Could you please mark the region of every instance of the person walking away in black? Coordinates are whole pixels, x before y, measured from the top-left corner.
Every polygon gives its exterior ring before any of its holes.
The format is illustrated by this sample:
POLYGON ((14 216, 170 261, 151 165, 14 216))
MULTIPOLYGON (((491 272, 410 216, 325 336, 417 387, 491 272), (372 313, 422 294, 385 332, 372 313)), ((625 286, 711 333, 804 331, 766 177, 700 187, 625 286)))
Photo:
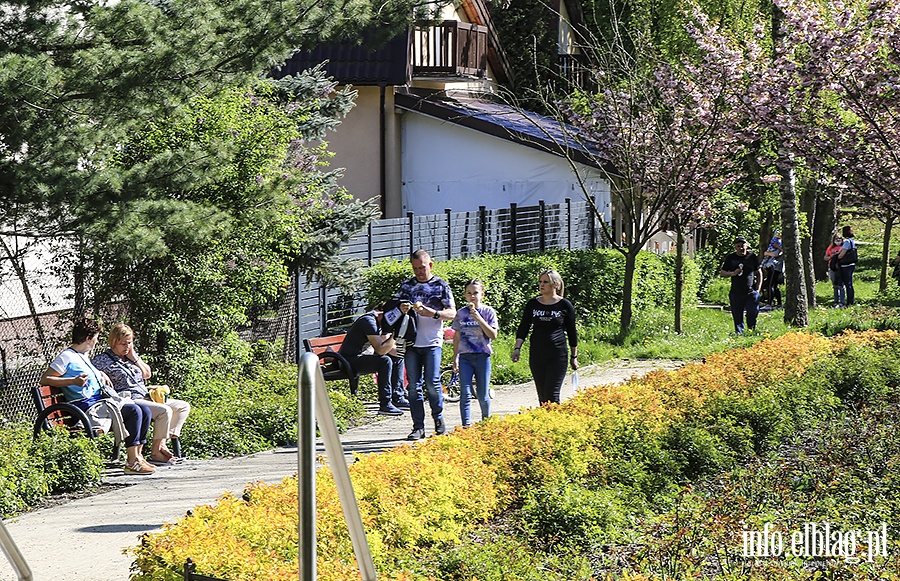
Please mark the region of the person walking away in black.
POLYGON ((759 308, 759 301, 763 275, 758 258, 755 254, 749 251, 746 239, 739 235, 734 241, 734 247, 735 251, 724 258, 719 274, 722 277, 731 278, 731 289, 729 295, 729 300, 736 334, 741 335, 745 331, 744 320, 745 310, 747 327, 751 330, 755 330, 759 308))
POLYGON ((841 279, 845 292, 846 303, 841 306, 852 306, 855 301, 855 294, 853 284, 853 277, 858 257, 857 242, 853 239, 854 235, 851 225, 845 225, 842 229, 842 234, 844 241, 841 250, 838 255, 840 265, 841 279))
POLYGON ((382 333, 383 315, 383 305, 379 305, 373 310, 362 315, 354 321, 341 345, 339 352, 348 362, 353 370, 358 374, 377 373, 377 383, 379 398, 379 415, 399 416, 404 413, 392 403, 392 376, 394 361, 390 355, 396 346, 392 333, 382 333), (374 351, 368 354, 369 347, 374 351))
POLYGON ((519 361, 520 350, 531 329, 529 364, 535 383, 540 404, 550 403, 560 403, 561 387, 565 377, 568 361, 573 371, 578 369, 577 356, 577 345, 578 341, 575 320, 575 311, 571 302, 564 298, 564 284, 561 277, 557 271, 549 269, 541 272, 539 278, 539 296, 529 300, 525 307, 522 318, 516 334, 515 346, 511 357, 513 362, 519 361), (571 350, 570 358, 566 340, 571 350))

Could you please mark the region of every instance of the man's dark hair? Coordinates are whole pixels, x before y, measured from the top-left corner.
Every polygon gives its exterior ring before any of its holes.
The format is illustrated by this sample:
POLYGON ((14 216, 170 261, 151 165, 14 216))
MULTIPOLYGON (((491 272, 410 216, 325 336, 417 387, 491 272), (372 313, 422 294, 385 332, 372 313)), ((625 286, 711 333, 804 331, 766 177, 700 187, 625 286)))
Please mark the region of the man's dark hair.
POLYGON ((75 321, 72 332, 72 340, 73 344, 79 344, 96 335, 98 335, 101 329, 98 322, 91 318, 81 318, 75 321))
POLYGON ((850 225, 845 225, 842 229, 842 234, 844 238, 851 238, 854 236, 852 228, 850 225))

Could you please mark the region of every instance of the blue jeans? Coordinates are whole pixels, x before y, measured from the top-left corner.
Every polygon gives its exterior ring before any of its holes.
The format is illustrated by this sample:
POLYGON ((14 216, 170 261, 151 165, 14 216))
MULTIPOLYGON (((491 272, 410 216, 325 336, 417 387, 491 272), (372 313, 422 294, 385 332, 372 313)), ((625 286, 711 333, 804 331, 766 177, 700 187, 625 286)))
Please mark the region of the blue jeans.
POLYGON ((459 357, 460 409, 462 426, 470 425, 470 406, 472 387, 474 375, 476 386, 476 396, 480 406, 482 420, 490 416, 490 406, 489 389, 491 369, 491 362, 490 355, 486 353, 461 353, 459 357))
MULTIPOLYGON (((124 441, 125 447, 130 447, 147 444, 147 440, 146 436, 152 420, 152 414, 149 408, 145 405, 133 400, 126 400, 121 407, 121 413, 124 426, 128 434, 124 441)), ((86 399, 69 402, 86 412, 91 406, 103 398, 94 396, 86 399)))
POLYGON ((424 430, 425 411, 424 406, 424 397, 420 378, 424 378, 424 386, 428 396, 432 417, 436 420, 442 418, 443 406, 443 395, 440 382, 441 345, 432 347, 407 347, 405 355, 405 365, 409 391, 410 413, 412 417, 414 430, 419 429, 424 430))
MULTIPOLYGON (((855 270, 855 264, 853 265, 841 266, 841 281, 846 293, 846 306, 850 306, 854 304, 855 298, 855 294, 853 284, 853 274, 855 270)), ((843 307, 843 300, 842 305, 843 307)))
POLYGON ((746 310, 747 327, 752 330, 755 328, 759 311, 759 293, 755 291, 745 292, 732 292, 729 296, 732 315, 736 334, 741 335, 744 331, 744 311, 746 310))
POLYGON ((404 362, 402 358, 391 356, 392 366, 392 370, 390 380, 391 394, 391 398, 394 403, 398 403, 401 399, 407 397, 406 389, 404 385, 405 374, 404 373, 404 362))

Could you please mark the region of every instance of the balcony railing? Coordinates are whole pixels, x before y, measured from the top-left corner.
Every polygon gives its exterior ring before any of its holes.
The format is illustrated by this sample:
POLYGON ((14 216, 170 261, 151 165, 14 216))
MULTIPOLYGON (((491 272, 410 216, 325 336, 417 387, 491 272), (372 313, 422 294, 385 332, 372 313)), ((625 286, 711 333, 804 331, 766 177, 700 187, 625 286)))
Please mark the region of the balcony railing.
POLYGON ((590 92, 597 90, 596 81, 590 68, 589 61, 585 55, 581 54, 558 54, 557 71, 559 76, 568 85, 565 90, 580 89, 590 92))
POLYGON ((487 27, 451 20, 435 25, 414 25, 411 37, 412 73, 414 77, 431 76, 482 78, 486 76, 488 45, 488 32, 487 27))

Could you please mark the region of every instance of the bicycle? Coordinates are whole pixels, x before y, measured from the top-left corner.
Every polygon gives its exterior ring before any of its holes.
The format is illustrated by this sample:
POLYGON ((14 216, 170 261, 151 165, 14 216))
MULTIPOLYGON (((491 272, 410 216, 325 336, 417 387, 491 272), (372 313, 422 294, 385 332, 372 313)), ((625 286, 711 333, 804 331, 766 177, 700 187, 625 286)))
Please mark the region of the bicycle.
MULTIPOLYGON (((442 368, 440 379, 442 390, 444 394, 444 399, 449 402, 459 402, 461 390, 458 373, 453 371, 452 365, 448 365, 442 368)), ((473 377, 472 392, 472 400, 477 399, 475 392, 476 384, 473 377)), ((495 397, 494 389, 490 388, 488 393, 491 400, 495 397)))
POLYGON ((458 374, 453 371, 452 365, 449 365, 442 368, 440 376, 441 387, 444 394, 444 399, 449 402, 458 402, 460 398, 460 386, 458 374))

